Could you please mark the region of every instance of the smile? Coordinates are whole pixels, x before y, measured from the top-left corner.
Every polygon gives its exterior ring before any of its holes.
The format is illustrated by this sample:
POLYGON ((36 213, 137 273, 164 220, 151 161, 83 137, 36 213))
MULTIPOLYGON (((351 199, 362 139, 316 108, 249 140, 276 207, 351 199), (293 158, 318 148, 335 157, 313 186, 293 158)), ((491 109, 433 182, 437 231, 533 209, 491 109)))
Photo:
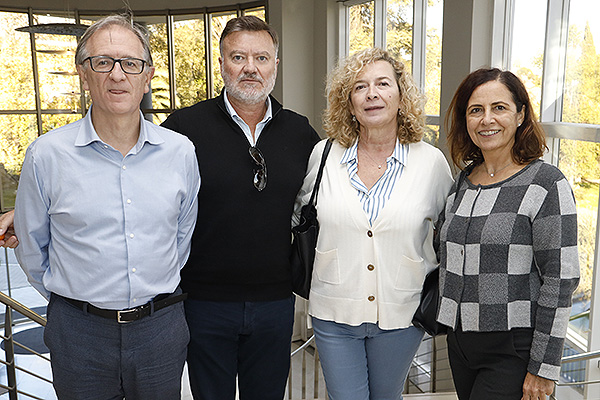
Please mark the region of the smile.
POLYGON ((479 131, 478 134, 482 136, 492 136, 501 131, 499 130, 487 130, 485 131, 479 131))
POLYGON ((369 111, 382 109, 384 107, 382 106, 375 106, 371 107, 365 108, 365 111, 369 111))

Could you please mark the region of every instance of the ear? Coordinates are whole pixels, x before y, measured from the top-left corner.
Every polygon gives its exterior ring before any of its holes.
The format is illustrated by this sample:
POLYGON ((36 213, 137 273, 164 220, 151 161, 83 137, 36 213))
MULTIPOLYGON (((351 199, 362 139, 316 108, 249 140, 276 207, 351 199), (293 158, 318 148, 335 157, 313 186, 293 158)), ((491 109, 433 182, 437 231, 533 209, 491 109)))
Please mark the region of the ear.
POLYGON ((525 116, 525 111, 526 105, 523 105, 520 112, 517 115, 517 121, 519 126, 523 123, 525 116))
POLYGON ((153 66, 151 67, 149 67, 145 78, 145 86, 144 93, 148 93, 150 89, 150 82, 152 79, 154 75, 155 71, 155 67, 153 66))
POLYGON ((86 70, 84 66, 82 65, 77 65, 76 68, 78 74, 82 83, 82 86, 84 90, 89 90, 89 86, 88 81, 86 75, 86 70))

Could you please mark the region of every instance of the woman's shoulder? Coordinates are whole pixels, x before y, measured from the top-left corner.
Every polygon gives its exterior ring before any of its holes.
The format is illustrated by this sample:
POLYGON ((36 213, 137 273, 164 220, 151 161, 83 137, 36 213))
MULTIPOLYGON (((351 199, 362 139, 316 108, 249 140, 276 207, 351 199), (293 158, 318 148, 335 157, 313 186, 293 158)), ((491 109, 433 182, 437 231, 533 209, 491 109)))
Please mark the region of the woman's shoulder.
POLYGON ((529 164, 528 169, 530 171, 529 175, 531 179, 531 184, 535 184, 544 187, 548 187, 554 185, 556 182, 567 179, 560 169, 553 165, 548 163, 541 159, 538 159, 529 164))

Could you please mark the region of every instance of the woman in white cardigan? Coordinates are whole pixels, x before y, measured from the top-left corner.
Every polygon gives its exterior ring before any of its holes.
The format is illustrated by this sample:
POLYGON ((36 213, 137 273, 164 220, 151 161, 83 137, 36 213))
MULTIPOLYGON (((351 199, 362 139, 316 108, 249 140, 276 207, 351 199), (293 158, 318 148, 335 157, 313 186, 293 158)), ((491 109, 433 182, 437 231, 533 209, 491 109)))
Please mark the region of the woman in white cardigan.
MULTIPOLYGON (((452 182, 450 169, 442 153, 434 147, 421 141, 425 129, 422 97, 403 65, 382 49, 372 48, 355 54, 340 63, 330 76, 328 84, 328 105, 323 122, 328 136, 334 141, 326 163, 317 202, 320 231, 317 244, 309 307, 329 397, 333 400, 401 399, 405 379, 424 332, 410 324, 419 302, 424 278, 437 264, 432 242, 434 225, 443 207, 452 182)), ((298 198, 297 210, 309 201, 324 145, 323 141, 315 146, 309 162, 308 172, 298 198)))

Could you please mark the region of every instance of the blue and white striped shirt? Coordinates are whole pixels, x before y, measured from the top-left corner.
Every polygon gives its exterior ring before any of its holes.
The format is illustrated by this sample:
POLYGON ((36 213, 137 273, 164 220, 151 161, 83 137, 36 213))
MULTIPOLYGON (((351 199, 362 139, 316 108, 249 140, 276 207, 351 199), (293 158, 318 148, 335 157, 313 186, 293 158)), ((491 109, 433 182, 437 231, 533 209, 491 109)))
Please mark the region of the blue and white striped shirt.
POLYGON ((401 178, 408 154, 409 146, 402 144, 397 140, 395 148, 391 156, 386 159, 387 167, 383 174, 369 191, 358 175, 358 139, 354 145, 346 149, 341 159, 340 164, 346 164, 351 184, 357 190, 357 194, 371 226, 374 222, 390 197, 396 182, 401 178))

